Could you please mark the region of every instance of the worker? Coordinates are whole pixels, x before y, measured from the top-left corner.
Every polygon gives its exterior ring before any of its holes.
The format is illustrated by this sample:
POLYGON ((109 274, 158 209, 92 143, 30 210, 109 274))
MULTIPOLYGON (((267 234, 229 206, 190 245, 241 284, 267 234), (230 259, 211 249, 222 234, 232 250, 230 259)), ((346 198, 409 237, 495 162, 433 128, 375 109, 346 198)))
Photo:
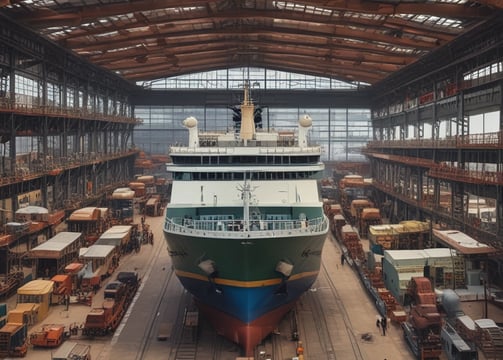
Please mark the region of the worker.
POLYGON ((302 341, 298 341, 297 346, 296 352, 298 356, 299 356, 303 355, 304 351, 304 350, 303 346, 302 341))
POLYGON ((382 331, 382 335, 385 336, 386 334, 387 325, 387 321, 386 317, 383 317, 381 320, 380 325, 381 323, 382 331))

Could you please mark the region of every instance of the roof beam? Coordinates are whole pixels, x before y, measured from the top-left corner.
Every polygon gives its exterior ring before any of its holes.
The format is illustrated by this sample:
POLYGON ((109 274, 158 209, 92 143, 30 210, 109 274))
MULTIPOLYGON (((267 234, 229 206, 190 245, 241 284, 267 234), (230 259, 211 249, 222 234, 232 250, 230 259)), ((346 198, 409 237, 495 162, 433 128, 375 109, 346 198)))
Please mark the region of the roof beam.
MULTIPOLYGON (((412 53, 406 53, 394 54, 390 51, 375 45, 362 42, 351 42, 344 39, 328 39, 324 38, 316 39, 302 36, 298 36, 293 39, 282 37, 262 37, 258 40, 248 40, 249 46, 255 46, 256 43, 274 42, 275 44, 296 47, 304 47, 308 48, 313 47, 319 51, 328 50, 336 57, 338 51, 348 51, 357 53, 361 53, 365 56, 372 56, 376 62, 378 57, 382 57, 385 61, 397 64, 401 62, 408 64, 412 62, 416 59, 417 55, 412 53)), ((171 38, 153 43, 147 46, 137 46, 115 51, 105 51, 95 54, 86 56, 86 58, 95 63, 101 64, 130 56, 138 56, 150 54, 169 54, 174 55, 186 52, 190 52, 216 44, 231 44, 238 40, 221 37, 216 37, 212 38, 208 37, 202 42, 197 38, 171 38), (158 44, 162 41, 162 45, 158 44)), ((243 42, 239 41, 242 46, 243 42)))
POLYGON ((137 0, 126 2, 101 4, 97 6, 91 6, 87 5, 81 6, 56 7, 50 8, 48 7, 40 8, 27 14, 18 14, 13 16, 14 20, 22 21, 29 24, 33 27, 57 26, 77 26, 85 23, 89 23, 97 19, 144 11, 152 11, 164 9, 180 9, 194 7, 204 7, 208 4, 208 0, 184 0, 182 7, 179 0, 153 0, 141 1, 137 0))
POLYGON ((353 81, 358 77, 364 76, 374 82, 383 78, 390 71, 394 71, 398 70, 399 66, 395 66, 382 64, 362 63, 358 64, 353 61, 349 61, 328 59, 322 56, 308 56, 301 54, 293 54, 287 51, 281 50, 274 51, 266 49, 256 52, 250 52, 237 47, 210 51, 205 51, 195 52, 171 59, 167 59, 162 56, 153 58, 147 57, 144 61, 138 62, 134 62, 126 60, 120 63, 110 65, 109 68, 113 71, 117 72, 126 77, 130 78, 132 73, 137 74, 154 69, 191 68, 199 66, 203 63, 207 66, 216 66, 224 60, 231 61, 235 60, 236 58, 240 59, 243 66, 254 66, 258 59, 265 63, 272 64, 281 63, 281 66, 288 67, 298 72, 302 71, 302 66, 310 68, 312 72, 324 76, 333 72, 339 73, 343 72, 348 76, 354 76, 353 81))
POLYGON ((281 51, 286 55, 293 54, 301 54, 306 56, 336 58, 347 61, 351 61, 357 64, 365 63, 386 64, 394 66, 403 66, 413 62, 416 58, 409 56, 403 56, 383 55, 367 52, 363 49, 360 50, 340 48, 335 47, 328 49, 307 43, 302 45, 294 42, 277 42, 273 43, 268 41, 250 41, 244 44, 240 41, 231 41, 218 40, 206 42, 203 46, 197 43, 187 44, 181 44, 175 48, 170 48, 154 47, 151 49, 144 47, 139 47, 117 52, 107 52, 107 54, 91 56, 90 61, 114 70, 116 64, 129 62, 129 59, 147 58, 162 57, 167 58, 193 54, 196 52, 201 52, 232 48, 240 48, 244 51, 270 52, 281 51))
POLYGON ((503 0, 479 0, 478 2, 486 6, 496 8, 503 9, 503 0))
MULTIPOLYGON (((84 28, 78 28, 58 35, 57 40, 61 40, 101 34, 105 32, 125 30, 132 30, 147 26, 175 27, 185 25, 200 26, 206 24, 214 25, 232 21, 243 20, 250 22, 258 22, 279 20, 293 22, 298 22, 301 27, 309 26, 314 24, 332 27, 336 24, 340 26, 355 26, 382 32, 386 29, 403 34, 418 35, 449 41, 461 31, 446 27, 436 27, 418 22, 410 21, 396 17, 379 17, 375 19, 370 19, 362 17, 346 17, 343 12, 333 14, 329 16, 302 13, 298 11, 279 11, 275 10, 269 11, 250 9, 234 10, 236 9, 228 9, 214 14, 198 11, 188 14, 184 13, 173 15, 156 15, 147 19, 143 13, 135 13, 135 21, 121 22, 116 20, 112 26, 107 26, 97 22, 98 17, 94 19, 96 26, 84 28)), ((46 25, 55 28, 61 26, 52 21, 46 25)))
POLYGON ((282 36, 289 35, 293 37, 304 36, 335 39, 339 38, 344 39, 353 39, 364 42, 371 43, 380 43, 398 47, 403 47, 425 51, 433 49, 440 44, 436 41, 429 42, 416 39, 409 39, 344 28, 340 28, 336 26, 332 32, 299 31, 295 29, 267 27, 260 29, 253 27, 245 27, 218 29, 209 29, 186 31, 167 30, 159 33, 154 33, 148 30, 139 31, 127 36, 123 36, 119 35, 90 43, 87 41, 72 39, 62 43, 64 46, 72 49, 77 52, 84 52, 101 51, 124 48, 148 41, 163 38, 206 37, 210 36, 215 37, 230 36, 234 37, 238 35, 245 39, 268 34, 282 36))
MULTIPOLYGON (((16 19, 28 23, 33 27, 46 26, 74 26, 91 22, 97 19, 133 13, 169 9, 180 9, 194 7, 206 7, 210 1, 200 0, 187 0, 182 2, 175 0, 151 0, 147 1, 134 1, 123 3, 110 3, 97 6, 74 6, 63 9, 59 8, 43 8, 24 15, 19 15, 16 19)), ((372 2, 364 0, 330 0, 328 1, 312 1, 308 5, 331 10, 362 12, 370 14, 392 15, 399 14, 431 15, 450 18, 482 18, 490 15, 490 9, 483 7, 468 7, 463 4, 458 4, 434 2, 428 2, 428 4, 416 3, 406 3, 372 2)), ((488 1, 493 6, 499 6, 500 1, 488 1)), ((268 10, 279 9, 272 5, 268 5, 268 10)), ((235 12, 242 10, 234 7, 235 12)))
POLYGON ((468 0, 464 2, 405 0, 317 0, 306 2, 262 0, 257 1, 229 0, 161 0, 102 2, 89 6, 80 1, 62 4, 57 1, 0 0, 2 13, 39 31, 43 35, 86 58, 93 63, 117 72, 128 78, 171 76, 233 66, 258 66, 336 78, 345 81, 363 81, 372 84, 415 62, 429 52, 451 42, 474 25, 501 13, 503 0, 468 0), (11 3, 16 6, 4 6, 11 3))
POLYGON ((334 0, 322 1, 318 0, 310 2, 310 5, 347 11, 362 12, 372 14, 392 15, 399 14, 430 15, 449 18, 482 18, 490 16, 490 10, 483 7, 468 7, 463 4, 459 4, 442 2, 400 2, 390 3, 389 1, 345 0, 334 0))

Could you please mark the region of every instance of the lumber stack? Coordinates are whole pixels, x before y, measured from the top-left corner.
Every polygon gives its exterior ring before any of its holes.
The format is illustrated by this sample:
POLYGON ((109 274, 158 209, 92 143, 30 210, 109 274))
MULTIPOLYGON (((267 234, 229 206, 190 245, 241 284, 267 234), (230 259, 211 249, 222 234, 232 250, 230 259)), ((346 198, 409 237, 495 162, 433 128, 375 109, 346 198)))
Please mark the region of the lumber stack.
POLYGON ((484 354, 487 359, 503 359, 503 332, 495 322, 491 319, 480 319, 475 321, 476 333, 477 333, 475 342, 480 349, 484 354))

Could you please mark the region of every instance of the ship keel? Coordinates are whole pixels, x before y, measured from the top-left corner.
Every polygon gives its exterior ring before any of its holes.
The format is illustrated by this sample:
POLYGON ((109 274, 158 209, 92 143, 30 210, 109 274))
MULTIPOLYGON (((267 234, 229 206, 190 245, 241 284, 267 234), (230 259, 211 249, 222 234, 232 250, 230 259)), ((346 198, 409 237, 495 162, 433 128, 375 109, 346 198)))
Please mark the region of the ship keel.
POLYGON ((282 319, 295 305, 295 300, 269 312, 249 323, 246 323, 208 305, 196 300, 196 304, 201 312, 210 322, 218 334, 241 346, 245 356, 253 357, 255 347, 266 337, 275 330, 282 319))

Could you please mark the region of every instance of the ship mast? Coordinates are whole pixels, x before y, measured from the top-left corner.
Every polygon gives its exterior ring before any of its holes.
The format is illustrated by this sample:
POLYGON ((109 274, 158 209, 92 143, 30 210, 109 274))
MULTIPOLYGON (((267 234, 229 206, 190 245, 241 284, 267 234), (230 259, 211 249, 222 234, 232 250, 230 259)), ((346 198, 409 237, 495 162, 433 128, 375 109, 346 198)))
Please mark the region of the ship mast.
POLYGON ((243 201, 243 230, 245 231, 249 231, 250 205, 251 191, 250 184, 248 180, 247 181, 246 179, 244 184, 241 188, 241 194, 243 201))
POLYGON ((244 98, 242 103, 240 107, 241 111, 240 139, 247 141, 253 139, 255 134, 254 111, 254 106, 250 99, 249 92, 249 84, 246 80, 244 87, 244 98))
POLYGON ((251 184, 249 180, 245 179, 244 185, 240 185, 236 188, 241 192, 241 198, 243 201, 243 230, 245 231, 249 231, 250 229, 250 205, 252 197, 253 191, 254 189, 251 188, 251 184))

